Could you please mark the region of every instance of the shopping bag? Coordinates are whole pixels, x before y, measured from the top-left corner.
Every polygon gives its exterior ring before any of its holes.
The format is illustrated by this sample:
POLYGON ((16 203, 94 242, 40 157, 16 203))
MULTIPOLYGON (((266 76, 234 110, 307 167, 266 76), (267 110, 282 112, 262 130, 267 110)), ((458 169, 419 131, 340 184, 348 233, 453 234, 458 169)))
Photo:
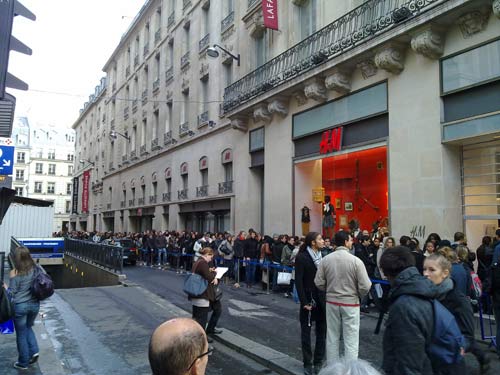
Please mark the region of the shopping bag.
POLYGON ((378 298, 382 298, 383 294, 383 290, 380 284, 376 283, 375 285, 374 283, 374 288, 378 298))
POLYGON ((295 285, 294 283, 293 290, 293 299, 296 304, 298 304, 300 302, 297 290, 295 285))
POLYGON ((14 332, 14 323, 12 319, 4 323, 0 323, 0 334, 13 334, 14 332))
POLYGON ((277 283, 279 285, 290 285, 291 278, 292 274, 287 272, 278 272, 277 283))

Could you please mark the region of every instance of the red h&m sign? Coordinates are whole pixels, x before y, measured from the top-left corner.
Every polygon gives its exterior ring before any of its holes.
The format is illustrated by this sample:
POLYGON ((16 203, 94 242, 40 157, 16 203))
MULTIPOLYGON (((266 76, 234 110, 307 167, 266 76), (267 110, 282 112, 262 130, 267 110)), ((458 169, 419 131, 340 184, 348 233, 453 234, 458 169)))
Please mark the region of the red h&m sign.
POLYGON ((262 0, 262 8, 264 20, 264 27, 271 29, 278 30, 278 0, 262 0))
POLYGON ((84 213, 88 213, 89 211, 88 207, 89 193, 89 189, 90 171, 86 170, 88 171, 84 171, 82 179, 83 184, 82 193, 82 212, 84 213))
POLYGON ((337 128, 323 132, 322 137, 320 143, 320 154, 324 154, 341 150, 343 127, 337 127, 337 128))

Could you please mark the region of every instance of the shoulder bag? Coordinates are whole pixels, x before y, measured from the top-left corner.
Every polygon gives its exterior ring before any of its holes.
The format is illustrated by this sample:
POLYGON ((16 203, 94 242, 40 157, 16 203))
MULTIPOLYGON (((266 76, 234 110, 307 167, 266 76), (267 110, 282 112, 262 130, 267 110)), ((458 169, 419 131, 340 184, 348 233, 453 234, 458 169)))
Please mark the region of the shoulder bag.
MULTIPOLYGON (((206 290, 208 286, 207 280, 200 275, 195 273, 197 266, 190 275, 184 280, 183 290, 188 296, 193 297, 198 297, 203 294, 206 290)), ((198 263, 197 267, 200 264, 198 263)))

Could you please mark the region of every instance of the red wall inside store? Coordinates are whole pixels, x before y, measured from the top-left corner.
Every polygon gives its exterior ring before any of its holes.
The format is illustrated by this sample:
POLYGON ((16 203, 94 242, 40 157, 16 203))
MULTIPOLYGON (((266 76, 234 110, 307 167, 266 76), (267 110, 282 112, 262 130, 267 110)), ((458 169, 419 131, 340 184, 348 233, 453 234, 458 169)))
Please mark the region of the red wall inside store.
POLYGON ((361 229, 371 230, 373 222, 388 217, 388 193, 387 170, 387 153, 386 146, 372 149, 325 158, 322 162, 322 177, 326 195, 330 195, 332 204, 334 205, 337 217, 335 230, 339 229, 340 215, 347 215, 347 222, 354 218, 359 221, 361 229), (345 202, 352 202, 353 211, 345 211, 345 202), (363 201, 362 196, 379 209, 376 210, 363 201), (359 178, 359 188, 360 194, 356 196, 356 182, 359 178), (341 199, 340 209, 336 207, 336 197, 341 199), (356 177, 356 160, 359 160, 359 173, 356 177))

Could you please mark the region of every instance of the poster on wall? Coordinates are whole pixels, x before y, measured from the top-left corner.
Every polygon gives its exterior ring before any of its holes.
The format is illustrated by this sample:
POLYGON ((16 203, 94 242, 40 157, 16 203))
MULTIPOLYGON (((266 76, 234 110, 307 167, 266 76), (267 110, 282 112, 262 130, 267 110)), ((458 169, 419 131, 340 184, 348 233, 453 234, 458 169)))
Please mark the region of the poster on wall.
POLYGON ((82 191, 82 211, 83 213, 87 213, 89 212, 88 208, 89 190, 90 171, 88 170, 83 172, 82 183, 83 184, 82 191))
POLYGON ((72 214, 78 214, 78 203, 79 183, 79 177, 74 177, 73 180, 72 200, 72 214))

